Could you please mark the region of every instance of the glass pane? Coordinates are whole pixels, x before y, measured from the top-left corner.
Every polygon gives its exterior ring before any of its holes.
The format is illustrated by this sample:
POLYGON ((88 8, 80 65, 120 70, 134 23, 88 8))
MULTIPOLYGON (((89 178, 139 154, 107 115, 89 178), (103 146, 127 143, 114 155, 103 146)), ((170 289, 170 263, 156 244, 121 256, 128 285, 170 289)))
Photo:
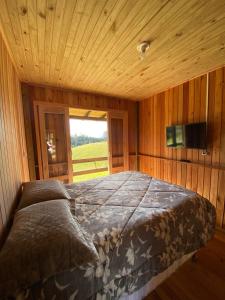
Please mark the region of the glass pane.
POLYGON ((45 113, 45 127, 46 125, 45 132, 46 144, 48 157, 49 171, 49 177, 55 177, 69 174, 68 173, 67 148, 66 134, 65 129, 65 118, 63 114, 45 113))
POLYGON ((56 144, 55 131, 51 130, 46 130, 46 140, 48 156, 48 161, 49 163, 53 163, 56 162, 56 144))

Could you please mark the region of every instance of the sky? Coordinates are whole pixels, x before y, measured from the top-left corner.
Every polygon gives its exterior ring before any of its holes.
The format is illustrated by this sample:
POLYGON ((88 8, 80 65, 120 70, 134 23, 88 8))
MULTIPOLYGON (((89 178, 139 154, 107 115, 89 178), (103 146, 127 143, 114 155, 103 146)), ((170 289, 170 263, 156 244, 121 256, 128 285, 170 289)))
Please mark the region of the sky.
POLYGON ((98 138, 103 136, 103 133, 107 131, 107 122, 105 121, 100 121, 84 120, 74 119, 70 119, 70 132, 71 136, 78 135, 86 135, 92 137, 96 137, 98 138))

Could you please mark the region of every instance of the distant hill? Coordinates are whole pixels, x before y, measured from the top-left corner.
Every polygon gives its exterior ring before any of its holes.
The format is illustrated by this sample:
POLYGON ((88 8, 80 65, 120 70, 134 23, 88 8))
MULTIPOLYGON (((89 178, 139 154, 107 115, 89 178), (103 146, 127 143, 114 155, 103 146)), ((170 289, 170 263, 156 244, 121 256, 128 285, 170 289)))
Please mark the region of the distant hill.
POLYGON ((71 143, 72 147, 76 147, 82 145, 88 144, 95 143, 103 141, 106 141, 106 138, 104 137, 98 138, 94 137, 90 137, 85 135, 76 136, 75 134, 75 136, 71 136, 71 143))
POLYGON ((102 141, 100 142, 87 144, 75 147, 72 147, 72 158, 75 159, 87 158, 94 157, 108 156, 108 146, 106 141, 102 141))

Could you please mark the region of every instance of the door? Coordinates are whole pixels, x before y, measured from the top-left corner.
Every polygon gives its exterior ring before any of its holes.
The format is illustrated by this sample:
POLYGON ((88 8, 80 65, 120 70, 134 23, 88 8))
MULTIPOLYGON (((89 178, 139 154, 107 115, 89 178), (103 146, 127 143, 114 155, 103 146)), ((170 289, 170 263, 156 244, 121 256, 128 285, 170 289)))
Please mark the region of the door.
POLYGON ((123 112, 109 111, 108 114, 108 130, 109 152, 109 167, 110 173, 115 173, 124 171, 129 170, 129 166, 128 143, 128 116, 127 112, 123 112))
POLYGON ((54 105, 56 104, 45 104, 35 103, 34 106, 35 126, 37 146, 38 166, 40 179, 58 179, 66 183, 72 182, 72 166, 71 147, 70 143, 69 120, 69 109, 65 107, 54 105))

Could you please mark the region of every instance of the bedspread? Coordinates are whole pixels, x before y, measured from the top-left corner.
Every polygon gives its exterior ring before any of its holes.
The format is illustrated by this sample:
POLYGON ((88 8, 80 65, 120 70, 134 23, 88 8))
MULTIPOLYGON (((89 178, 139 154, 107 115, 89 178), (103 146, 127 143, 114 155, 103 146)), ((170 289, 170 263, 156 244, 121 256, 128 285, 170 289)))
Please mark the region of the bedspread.
POLYGON ((174 261, 206 244, 208 240, 212 238, 215 227, 215 210, 209 201, 195 193, 178 186, 150 177, 145 174, 137 172, 124 172, 81 183, 66 185, 67 190, 73 199, 71 203, 71 213, 77 218, 79 222, 92 237, 99 256, 99 261, 95 267, 91 266, 67 270, 38 282, 19 295, 23 299, 99 299, 117 299, 122 295, 132 293, 140 288, 152 278, 170 266, 174 261))

